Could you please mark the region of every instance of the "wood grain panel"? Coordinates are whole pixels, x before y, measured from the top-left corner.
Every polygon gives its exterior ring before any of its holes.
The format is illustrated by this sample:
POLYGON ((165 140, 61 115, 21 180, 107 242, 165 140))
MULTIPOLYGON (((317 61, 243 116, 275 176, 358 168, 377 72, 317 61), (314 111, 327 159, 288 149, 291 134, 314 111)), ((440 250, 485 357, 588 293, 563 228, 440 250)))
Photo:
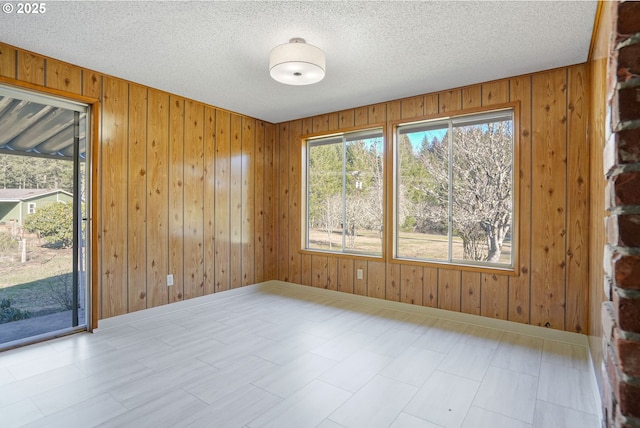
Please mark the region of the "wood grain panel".
MULTIPOLYGON (((339 114, 336 112, 337 113, 333 113, 329 114, 328 124, 328 128, 330 131, 334 131, 340 129, 340 125, 339 114)), ((300 123, 302 123, 301 120, 300 123)))
POLYGON ((147 164, 147 211, 146 215, 147 253, 146 267, 147 285, 147 306, 152 307, 167 304, 169 300, 169 294, 166 279, 168 271, 169 237, 168 218, 169 192, 168 183, 169 171, 168 167, 169 139, 169 95, 155 90, 148 90, 148 97, 147 164))
POLYGON ((452 90, 441 92, 439 94, 439 112, 443 113, 461 110, 461 105, 462 99, 461 94, 461 90, 457 89, 458 90, 452 90))
POLYGON ((300 254, 302 227, 301 211, 300 213, 301 205, 302 180, 301 173, 302 151, 300 136, 302 133, 302 121, 294 121, 290 123, 290 151, 289 166, 288 170, 289 176, 289 247, 288 251, 289 255, 289 281, 296 283, 301 283, 302 258, 300 254))
POLYGON ((185 104, 184 178, 184 300, 204 295, 204 223, 203 212, 204 166, 203 161, 204 139, 204 105, 188 100, 185 104))
MULTIPOLYGON (((605 132, 607 128, 607 76, 609 31, 603 34, 603 27, 608 26, 612 21, 609 16, 611 7, 602 7, 603 12, 601 16, 598 42, 594 47, 594 61, 591 61, 589 77, 590 85, 589 91, 590 97, 589 120, 590 165, 589 188, 590 195, 589 250, 589 320, 589 335, 599 338, 603 334, 601 311, 602 302, 606 300, 602 283, 604 272, 603 264, 606 236, 603 219, 605 211, 605 203, 604 198, 606 183, 606 179, 603 173, 603 156, 606 139, 605 132)), ((599 370, 603 357, 603 351, 598 339, 591 340, 591 347, 595 370, 599 370)))
POLYGON ((308 135, 312 133, 313 131, 313 118, 304 118, 306 119, 302 119, 302 134, 304 135, 308 135))
POLYGON ((288 281, 289 269, 289 250, 291 239, 295 239, 295 237, 290 237, 289 230, 289 156, 292 152, 289 148, 290 136, 288 124, 281 124, 279 128, 278 153, 279 151, 278 162, 278 221, 279 241, 277 254, 278 260, 278 280, 288 281))
MULTIPOLYGON (((477 315, 480 315, 481 291, 481 274, 478 272, 463 272, 461 274, 461 312, 477 315)), ((483 300, 486 297, 482 294, 483 300)))
POLYGON ((101 319, 126 313, 128 309, 127 279, 128 271, 127 230, 127 217, 128 211, 127 198, 122 196, 127 194, 127 181, 122 179, 122 167, 127 164, 128 115, 128 83, 119 79, 105 77, 104 82, 102 109, 102 140, 101 144, 102 174, 101 178, 102 190, 102 208, 101 295, 101 319))
POLYGON ((340 258, 338 261, 338 277, 337 290, 346 293, 353 294, 354 290, 354 264, 353 259, 340 258))
POLYGON ((510 81, 510 102, 519 101, 520 111, 518 148, 520 158, 519 169, 519 210, 517 214, 519 223, 518 247, 519 255, 519 276, 509 277, 509 311, 508 320, 517 322, 529 323, 530 312, 531 238, 531 191, 532 173, 531 162, 532 156, 531 133, 531 76, 520 77, 510 81))
POLYGON ((428 94, 426 95, 425 96, 425 115, 434 115, 439 113, 439 95, 437 94, 428 94))
POLYGON ((481 291, 482 295, 481 304, 481 315, 488 317, 502 319, 506 320, 508 317, 508 277, 503 275, 489 274, 482 273, 482 286, 481 291))
POLYGON ((423 269, 421 266, 411 265, 401 265, 401 270, 400 302, 419 305, 423 305, 423 269))
POLYGON ((323 115, 319 115, 312 118, 313 120, 313 132, 316 133, 325 132, 329 130, 329 116, 330 115, 327 114, 323 115))
POLYGON ((241 157, 242 165, 242 261, 242 285, 245 286, 255 283, 255 246, 254 242, 255 236, 255 200, 256 196, 255 191, 255 134, 256 120, 246 117, 242 117, 242 153, 241 157))
POLYGON ((45 80, 45 61, 43 57, 20 50, 17 51, 17 79, 23 81, 34 84, 44 86, 45 80))
POLYGON ((336 257, 329 256, 327 259, 327 270, 328 268, 327 277, 327 284, 326 288, 332 290, 336 291, 338 287, 339 275, 339 269, 338 265, 339 259, 336 257))
MULTIPOLYGON (((348 110, 339 112, 339 127, 342 128, 351 128, 354 126, 355 120, 355 113, 353 109, 348 110)), ((304 132, 304 134, 308 134, 311 132, 304 132)))
POLYGON ((230 232, 231 236, 230 267, 230 288, 239 288, 242 284, 242 223, 242 156, 241 148, 242 124, 242 117, 233 113, 231 115, 231 143, 230 166, 230 232))
POLYGON ((413 118, 424 115, 424 96, 414 97, 405 99, 401 101, 401 119, 408 119, 413 118))
POLYGON ((255 257, 255 282, 258 283, 265 281, 265 253, 266 249, 265 242, 265 190, 266 179, 265 156, 265 123, 262 121, 256 121, 255 151, 254 157, 255 161, 255 195, 254 218, 254 227, 255 233, 254 237, 255 257))
POLYGON ((128 312, 141 310, 147 308, 147 279, 146 275, 147 249, 146 224, 147 218, 147 173, 146 169, 147 151, 147 88, 132 83, 129 87, 128 148, 128 189, 127 196, 128 204, 127 227, 128 253, 127 261, 128 265, 128 312))
POLYGON ((230 112, 216 109, 216 118, 215 187, 215 292, 227 290, 230 288, 230 246, 231 242, 230 229, 230 181, 231 131, 230 112))
POLYGON ((16 49, 0 43, 0 76, 5 77, 12 78, 16 79, 16 56, 17 54, 16 49))
POLYGON ((482 84, 482 106, 488 106, 498 104, 502 104, 508 102, 509 98, 509 80, 501 80, 482 84))
POLYGON ((428 267, 424 267, 423 272, 423 306, 438 308, 438 278, 439 270, 436 268, 428 267))
POLYGON ((277 174, 277 164, 276 141, 277 129, 275 125, 267 124, 265 127, 265 152, 264 195, 265 212, 264 217, 264 280, 278 279, 277 258, 277 253, 278 239, 276 227, 277 225, 277 210, 278 206, 276 200, 278 194, 276 172, 277 174))
POLYGON ((386 121, 387 117, 386 104, 382 103, 383 104, 378 104, 370 106, 368 110, 369 123, 382 123, 386 121))
POLYGON ((367 295, 374 298, 385 299, 386 287, 385 263, 369 261, 367 265, 367 295))
POLYGON ((319 288, 328 288, 328 256, 323 255, 315 254, 311 256, 311 286, 319 288))
POLYGON ((61 90, 76 94, 82 94, 82 69, 53 59, 48 59, 46 62, 46 86, 50 88, 61 90))
POLYGON ((83 70, 83 80, 82 78, 83 88, 82 93, 84 96, 91 97, 97 99, 101 99, 102 89, 102 76, 97 73, 85 70, 83 70))
POLYGON ((302 257, 301 281, 301 285, 312 286, 312 256, 309 254, 303 254, 302 257))
POLYGON ((355 126, 364 126, 368 124, 369 124, 368 109, 367 107, 360 107, 355 109, 354 108, 355 114, 355 126))
POLYGON ((483 87, 480 85, 476 85, 468 87, 462 89, 462 107, 463 109, 480 107, 482 104, 482 91, 483 87))
POLYGON ((169 106, 169 210, 169 274, 173 274, 174 284, 169 287, 169 303, 184 300, 184 244, 183 240, 184 232, 184 190, 183 186, 184 176, 184 139, 185 103, 183 98, 171 96, 169 106))
POLYGON ((387 103, 387 121, 395 120, 399 120, 402 116, 401 101, 395 101, 387 103))
POLYGON ((354 262, 354 294, 366 296, 368 293, 367 288, 368 290, 368 272, 367 261, 356 259, 354 262), (362 278, 358 280, 357 274, 358 270, 361 270, 362 278))
POLYGON ((447 310, 460 311, 461 295, 461 272, 456 270, 440 269, 438 275, 438 308, 447 310))
POLYGON ((204 119, 203 168, 204 179, 203 200, 203 254, 204 252, 203 268, 204 294, 211 294, 215 292, 215 185, 215 152, 216 112, 215 108, 205 105, 204 119))
POLYGON ((568 116, 567 167, 568 171, 567 194, 567 277, 565 330, 581 333, 587 329, 588 294, 589 273, 588 269, 589 259, 588 249, 589 245, 589 196, 588 192, 589 172, 589 149, 586 132, 588 117, 587 83, 586 69, 584 65, 568 68, 568 116))
POLYGON ((400 301, 401 295, 401 265, 397 264, 388 263, 386 265, 385 294, 386 300, 396 301, 400 301))
POLYGON ((567 119, 566 112, 566 68, 534 75, 532 84, 533 102, 533 164, 535 181, 532 199, 532 206, 537 208, 532 212, 532 225, 535 232, 532 237, 532 253, 531 322, 536 325, 547 326, 558 329, 564 329, 566 248, 565 244, 566 234, 566 123, 567 119))

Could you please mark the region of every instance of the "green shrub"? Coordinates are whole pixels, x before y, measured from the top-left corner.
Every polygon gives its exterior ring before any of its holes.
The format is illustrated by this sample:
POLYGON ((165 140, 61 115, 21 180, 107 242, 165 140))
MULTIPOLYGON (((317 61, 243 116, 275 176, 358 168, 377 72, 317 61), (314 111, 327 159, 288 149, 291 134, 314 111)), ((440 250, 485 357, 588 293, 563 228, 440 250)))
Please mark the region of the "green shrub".
POLYGON ((26 230, 33 233, 37 233, 40 238, 44 238, 46 242, 52 245, 58 245, 68 249, 73 243, 73 208, 71 204, 67 204, 56 202, 38 210, 34 213, 28 215, 25 219, 24 226, 26 230))
POLYGON ((17 308, 11 308, 11 299, 2 299, 0 302, 0 323, 5 323, 30 318, 31 314, 27 311, 21 310, 17 308))

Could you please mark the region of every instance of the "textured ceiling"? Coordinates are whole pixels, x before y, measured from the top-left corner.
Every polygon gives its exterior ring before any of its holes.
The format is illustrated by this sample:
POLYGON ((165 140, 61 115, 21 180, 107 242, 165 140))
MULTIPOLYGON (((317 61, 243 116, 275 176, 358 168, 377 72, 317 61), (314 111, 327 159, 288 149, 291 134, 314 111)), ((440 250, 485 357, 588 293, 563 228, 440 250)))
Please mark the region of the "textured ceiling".
POLYGON ((38 15, 0 14, 0 41, 42 54, 274 123, 445 89, 583 62, 587 59, 597 2, 593 1, 415 1, 411 2, 387 1, 278 2, 274 1, 143 2, 47 1, 45 14, 38 15), (300 37, 324 50, 327 58, 327 77, 319 83, 311 86, 287 86, 273 81, 268 74, 269 51, 293 37, 300 37))

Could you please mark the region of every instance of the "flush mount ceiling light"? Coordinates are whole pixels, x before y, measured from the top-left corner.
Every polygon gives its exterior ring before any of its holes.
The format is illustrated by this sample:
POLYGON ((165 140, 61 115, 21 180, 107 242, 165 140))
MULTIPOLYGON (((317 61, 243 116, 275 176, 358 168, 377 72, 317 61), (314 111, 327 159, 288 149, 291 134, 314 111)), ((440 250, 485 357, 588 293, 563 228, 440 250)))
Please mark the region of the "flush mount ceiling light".
POLYGON ((281 83, 292 85, 307 85, 316 83, 324 79, 326 66, 324 51, 314 46, 307 44, 304 39, 298 38, 293 38, 288 43, 275 47, 270 54, 270 74, 272 78, 281 83))

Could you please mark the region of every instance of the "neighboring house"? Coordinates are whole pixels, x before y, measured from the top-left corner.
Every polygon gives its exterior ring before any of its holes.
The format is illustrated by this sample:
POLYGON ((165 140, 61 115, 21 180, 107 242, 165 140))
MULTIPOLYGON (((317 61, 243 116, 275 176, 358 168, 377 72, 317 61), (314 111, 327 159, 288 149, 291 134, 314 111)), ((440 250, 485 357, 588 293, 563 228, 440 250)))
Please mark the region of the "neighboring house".
POLYGON ((57 189, 0 189, 0 223, 6 223, 14 221, 21 226, 24 222, 25 217, 50 204, 56 202, 73 203, 73 195, 65 190, 57 189))

